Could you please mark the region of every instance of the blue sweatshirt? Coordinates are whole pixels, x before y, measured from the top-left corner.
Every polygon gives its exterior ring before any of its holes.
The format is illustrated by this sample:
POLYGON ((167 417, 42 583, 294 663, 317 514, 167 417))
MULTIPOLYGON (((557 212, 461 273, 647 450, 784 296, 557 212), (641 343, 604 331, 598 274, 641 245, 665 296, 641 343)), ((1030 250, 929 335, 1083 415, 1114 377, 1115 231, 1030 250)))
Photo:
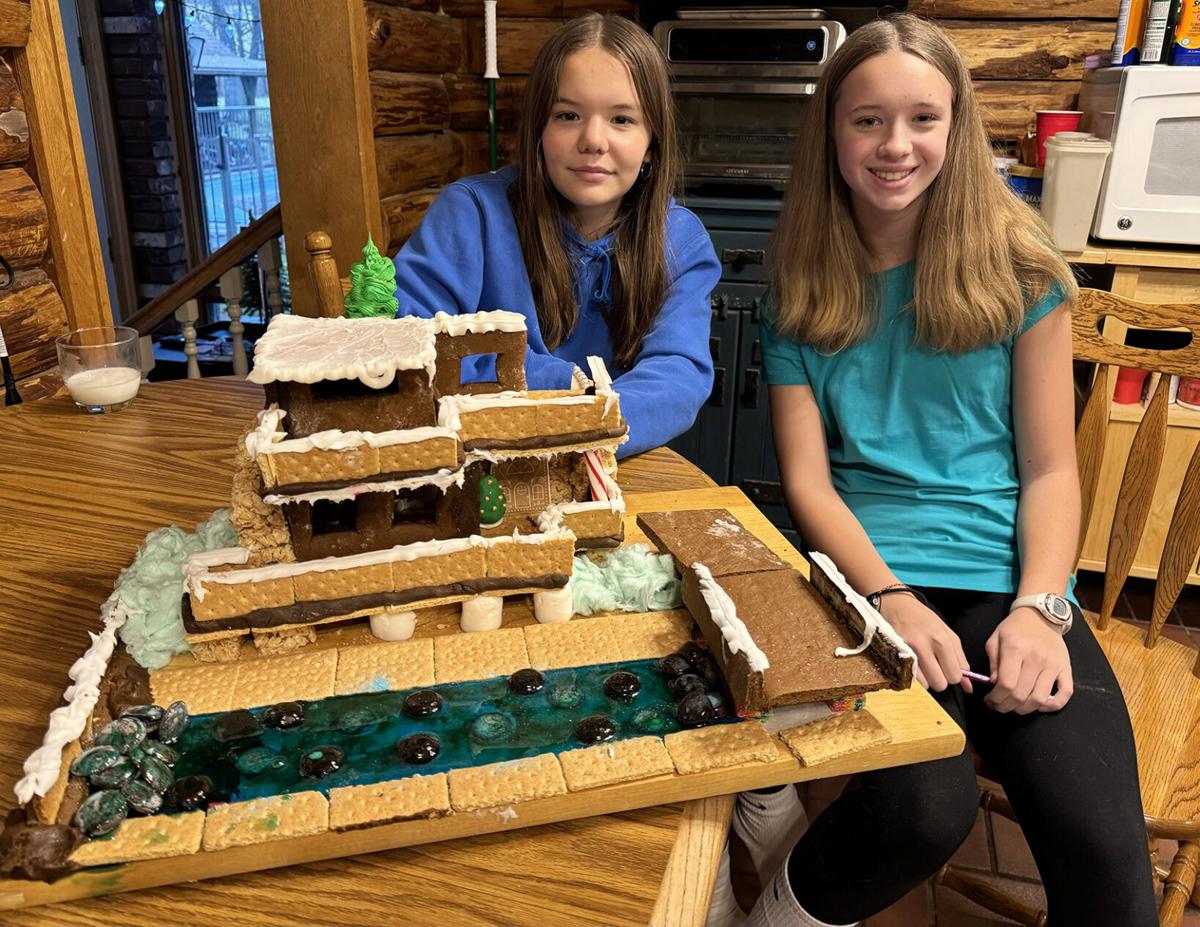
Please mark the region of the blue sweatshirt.
POLYGON ((529 389, 564 389, 570 387, 575 366, 587 373, 587 355, 600 355, 609 369, 629 430, 629 440, 617 451, 620 458, 660 446, 689 428, 712 388, 713 368, 709 346, 710 294, 720 276, 720 267, 707 232, 692 212, 672 202, 668 210, 666 236, 668 291, 661 310, 647 334, 632 367, 617 367, 605 314, 609 306, 613 235, 587 243, 564 221, 564 238, 576 269, 575 290, 581 313, 569 337, 551 352, 544 343, 507 193, 517 174, 512 165, 496 173, 468 177, 445 187, 396 258, 398 315, 430 316, 437 311, 452 313, 502 309, 524 314, 528 331, 526 374, 529 389))

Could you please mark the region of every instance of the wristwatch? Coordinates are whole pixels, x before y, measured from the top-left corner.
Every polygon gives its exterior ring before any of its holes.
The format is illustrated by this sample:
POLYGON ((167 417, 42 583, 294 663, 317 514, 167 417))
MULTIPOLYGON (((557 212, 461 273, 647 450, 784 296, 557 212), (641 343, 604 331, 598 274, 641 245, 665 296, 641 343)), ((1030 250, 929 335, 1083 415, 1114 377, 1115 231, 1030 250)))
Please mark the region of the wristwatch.
POLYGON ((1032 607, 1038 610, 1044 619, 1065 635, 1071 628, 1073 620, 1073 611, 1069 601, 1062 596, 1054 593, 1042 593, 1016 598, 1013 602, 1010 611, 1023 607, 1032 607))

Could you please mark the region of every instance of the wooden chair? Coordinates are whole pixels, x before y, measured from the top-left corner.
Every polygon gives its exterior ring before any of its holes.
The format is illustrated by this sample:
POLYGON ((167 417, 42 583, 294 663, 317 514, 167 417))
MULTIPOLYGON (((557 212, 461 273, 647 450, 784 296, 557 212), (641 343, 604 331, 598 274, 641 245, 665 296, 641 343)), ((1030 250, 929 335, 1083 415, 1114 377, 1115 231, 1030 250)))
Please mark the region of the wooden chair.
MULTIPOLYGON (((1111 399, 1117 365, 1151 371, 1159 382, 1132 439, 1111 522, 1100 611, 1085 614, 1118 678, 1132 720, 1149 846, 1156 877, 1164 883, 1159 915, 1162 927, 1179 927, 1188 899, 1200 905, 1197 869, 1200 858, 1200 659, 1195 649, 1163 637, 1161 631, 1196 563, 1200 540, 1200 444, 1192 454, 1173 504, 1162 505, 1163 487, 1156 488, 1165 457, 1170 412, 1167 384, 1169 375, 1200 376, 1200 305, 1148 305, 1094 290, 1083 290, 1072 321, 1075 359, 1097 364, 1096 376, 1076 433, 1083 505, 1082 526, 1089 524, 1103 470, 1111 467, 1112 453, 1105 463, 1105 449, 1113 419, 1111 399), (1146 629, 1113 618, 1113 610, 1138 553, 1161 542, 1151 621, 1146 629), (1142 349, 1115 343, 1100 333, 1106 316, 1138 328, 1184 328, 1193 336, 1187 347, 1173 350, 1142 349), (1178 840, 1180 848, 1168 867, 1157 862, 1157 840, 1178 840)), ((937 877, 938 883, 962 893, 978 904, 1032 927, 1044 927, 1047 915, 1003 894, 993 883, 948 865, 937 877)), ((1013 818, 1005 800, 985 791, 980 804, 991 811, 1013 818)))

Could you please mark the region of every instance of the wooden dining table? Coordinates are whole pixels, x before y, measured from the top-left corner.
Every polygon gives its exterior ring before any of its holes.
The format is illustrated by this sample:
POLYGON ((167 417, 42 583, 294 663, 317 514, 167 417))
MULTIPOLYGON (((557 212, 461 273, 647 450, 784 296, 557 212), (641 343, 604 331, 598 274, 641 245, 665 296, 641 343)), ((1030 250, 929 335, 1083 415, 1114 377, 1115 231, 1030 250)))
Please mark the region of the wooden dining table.
MULTIPOLYGON (((189 530, 230 501, 235 445, 263 404, 262 388, 243 380, 228 377, 144 384, 133 406, 117 414, 84 416, 65 395, 0 410, 0 689, 0 813, 11 809, 23 761, 41 742, 48 714, 60 703, 70 665, 90 644, 86 632, 99 629, 99 608, 149 532, 170 523, 189 530)), ((3 924, 123 924, 226 925, 327 924, 702 924, 733 801, 729 795, 365 854, 27 909, 3 911, 3 924)), ((950 755, 961 749, 962 735, 923 691, 873 693, 894 736, 885 754, 865 753, 829 764, 827 774, 950 755)), ((713 482, 689 462, 665 448, 622 461, 618 479, 626 494, 712 488, 713 482)))

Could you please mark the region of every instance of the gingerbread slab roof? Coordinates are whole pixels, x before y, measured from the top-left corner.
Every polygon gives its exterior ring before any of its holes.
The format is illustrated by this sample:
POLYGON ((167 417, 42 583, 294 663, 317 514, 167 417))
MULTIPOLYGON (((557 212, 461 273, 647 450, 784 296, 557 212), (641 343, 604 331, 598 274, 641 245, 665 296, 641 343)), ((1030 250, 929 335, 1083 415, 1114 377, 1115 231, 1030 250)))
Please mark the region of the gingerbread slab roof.
POLYGON ((787 569, 788 565, 742 525, 727 509, 695 510, 645 513, 638 516, 638 523, 659 549, 673 556, 681 572, 697 562, 703 563, 717 579, 734 574, 787 569))
POLYGON ((457 335, 494 331, 514 332, 525 330, 524 318, 519 313, 492 311, 455 315, 439 313, 432 318, 312 318, 289 315, 276 316, 256 345, 254 368, 247 378, 256 383, 293 382, 310 384, 322 381, 357 379, 369 387, 380 389, 391 384, 398 370, 424 369, 433 378, 436 365, 436 335, 441 334, 457 335))

